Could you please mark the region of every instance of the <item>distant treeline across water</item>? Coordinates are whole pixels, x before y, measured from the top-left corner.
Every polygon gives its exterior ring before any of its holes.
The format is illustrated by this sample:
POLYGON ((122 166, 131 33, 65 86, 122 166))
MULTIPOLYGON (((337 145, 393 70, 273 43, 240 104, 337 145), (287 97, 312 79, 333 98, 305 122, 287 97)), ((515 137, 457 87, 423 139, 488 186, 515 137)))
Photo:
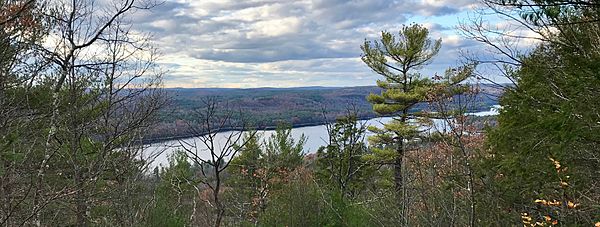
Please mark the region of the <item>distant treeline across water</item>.
MULTIPOLYGON (((190 138, 180 137, 153 143, 149 145, 145 152, 146 158, 152 159, 152 166, 157 166, 161 165, 166 166, 168 163, 168 158, 174 151, 183 149, 181 147, 182 144, 195 144, 202 147, 202 143, 197 141, 194 142, 195 138, 190 138), (181 140, 186 142, 180 143, 181 140)), ((300 139, 303 134, 307 138, 306 143, 304 146, 304 151, 306 154, 316 152, 320 147, 325 145, 328 138, 327 129, 322 123, 317 125, 296 127, 291 130, 291 135, 296 141, 300 139)), ((393 118, 389 117, 380 117, 361 121, 359 121, 368 125, 382 127, 382 123, 388 122, 393 118)), ((497 115, 497 106, 488 108, 488 111, 473 112, 469 114, 475 116, 484 118, 497 115)), ((447 126, 443 120, 434 120, 434 125, 427 130, 432 131, 441 130, 447 126)), ((275 133, 275 130, 271 129, 258 130, 259 135, 264 139, 275 133)), ((224 131, 217 134, 216 142, 223 143, 231 131, 224 131)), ((205 148, 199 147, 200 150, 205 148)))
MULTIPOLYGON (((333 121, 338 117, 348 113, 348 109, 351 105, 357 112, 359 119, 365 120, 379 117, 372 110, 372 105, 366 101, 366 96, 371 93, 381 93, 380 87, 372 86, 361 86, 357 87, 311 87, 289 88, 263 88, 241 89, 217 88, 175 88, 165 89, 170 99, 170 104, 160 115, 159 124, 154 128, 150 130, 148 135, 143 139, 148 143, 190 137, 189 125, 199 118, 195 112, 205 107, 205 100, 210 97, 221 103, 217 110, 217 115, 233 111, 233 119, 242 119, 257 129, 264 130, 272 129, 281 123, 288 124, 294 127, 300 127, 320 125, 328 121, 333 121)), ((478 95, 477 102, 469 112, 488 111, 492 105, 498 105, 497 98, 503 91, 491 85, 484 84, 480 86, 482 92, 478 95)), ((418 111, 428 107, 423 104, 415 107, 412 111, 418 111)), ((225 130, 234 130, 239 125, 228 125, 225 130)))

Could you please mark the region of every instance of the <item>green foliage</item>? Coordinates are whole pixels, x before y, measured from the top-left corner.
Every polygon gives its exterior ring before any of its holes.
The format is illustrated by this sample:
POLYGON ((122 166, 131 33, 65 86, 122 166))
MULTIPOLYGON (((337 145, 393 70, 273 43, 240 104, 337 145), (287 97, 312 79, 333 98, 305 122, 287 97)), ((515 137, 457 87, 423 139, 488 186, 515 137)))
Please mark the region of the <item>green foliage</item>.
POLYGON ((373 154, 368 155, 367 159, 376 162, 389 162, 392 157, 391 151, 395 150, 394 164, 396 171, 395 178, 397 191, 401 190, 403 183, 401 169, 403 155, 415 138, 419 136, 419 127, 430 121, 418 120, 429 115, 427 112, 416 113, 412 111, 417 104, 429 101, 430 97, 444 95, 450 97, 459 94, 464 90, 454 88, 471 75, 474 65, 470 65, 447 71, 444 77, 434 76, 433 80, 420 74, 416 71, 429 64, 439 51, 441 47, 441 39, 433 40, 429 37, 429 29, 417 24, 402 27, 397 36, 387 32, 383 32, 379 41, 365 41, 361 48, 363 52, 362 59, 373 71, 383 76, 385 80, 378 80, 377 84, 382 90, 381 95, 371 94, 366 99, 373 104, 373 110, 380 115, 395 116, 394 120, 385 124, 383 128, 377 129, 371 126, 370 131, 376 134, 369 140, 375 148, 373 154))
POLYGON ((307 138, 303 135, 296 141, 291 134, 291 126, 280 125, 272 135, 263 141, 261 137, 260 133, 247 133, 244 139, 244 146, 241 150, 239 155, 233 158, 231 163, 231 167, 228 171, 232 176, 232 180, 237 184, 241 184, 252 188, 257 183, 255 177, 259 170, 263 170, 269 172, 276 172, 280 170, 290 171, 298 167, 303 163, 304 157, 303 149, 307 138))
MULTIPOLYGON (((597 36, 599 29, 597 23, 570 23, 574 21, 581 21, 588 12, 597 11, 599 7, 582 7, 576 14, 580 18, 573 18, 574 14, 569 10, 543 7, 533 16, 529 13, 526 20, 535 25, 542 20, 552 18, 553 23, 566 22, 560 25, 561 31, 549 37, 550 42, 540 45, 528 56, 523 58, 521 68, 513 73, 518 85, 515 89, 506 92, 500 101, 503 108, 498 119, 499 126, 489 131, 490 156, 482 162, 481 171, 492 196, 499 197, 495 208, 505 211, 490 221, 505 220, 520 216, 519 212, 533 212, 533 200, 553 195, 567 195, 577 203, 581 203, 580 211, 559 218, 561 223, 584 225, 600 219, 599 190, 600 163, 597 158, 600 153, 600 131, 598 125, 598 116, 600 105, 596 97, 600 96, 600 59, 597 36), (561 189, 556 187, 557 176, 548 160, 549 156, 556 159, 569 168, 569 174, 573 180, 569 187, 570 193, 561 193, 561 189)), ((597 15, 584 20, 599 18, 597 15)), ((541 1, 547 3, 556 1, 541 1)), ((560 200, 565 198, 554 198, 560 200)))
POLYGON ((290 126, 280 125, 276 130, 276 132, 270 136, 265 145, 265 150, 264 159, 268 166, 279 168, 284 168, 290 170, 302 164, 304 157, 303 148, 307 138, 303 135, 296 141, 291 135, 292 130, 290 126))
POLYGON ((234 189, 226 195, 232 200, 231 204, 237 204, 238 209, 231 209, 231 215, 241 217, 241 220, 237 220, 239 224, 250 223, 254 223, 259 211, 263 208, 262 200, 257 200, 262 197, 263 190, 267 189, 266 186, 271 175, 264 170, 265 165, 263 157, 264 153, 260 140, 260 135, 254 132, 250 132, 245 135, 243 143, 244 145, 237 156, 233 158, 227 170, 229 176, 225 184, 234 189))
MULTIPOLYGON (((570 167, 577 182, 572 186, 581 191, 588 191, 598 181, 599 163, 590 158, 600 153, 597 146, 600 140, 598 136, 600 132, 589 125, 597 124, 597 118, 589 114, 598 110, 600 106, 586 98, 598 83, 581 84, 581 80, 587 77, 591 80, 596 80, 594 74, 582 73, 581 64, 586 59, 579 59, 576 66, 568 61, 555 62, 558 54, 566 54, 542 47, 524 61, 528 63, 518 72, 519 84, 518 90, 507 92, 501 100, 502 110, 498 118, 499 126, 489 132, 493 155, 482 167, 493 171, 486 171, 486 177, 493 179, 496 192, 502 195, 503 206, 514 208, 514 214, 520 211, 527 210, 533 200, 553 190, 549 183, 557 180, 548 161, 548 157, 555 157, 570 167), (577 67, 577 70, 556 71, 548 68, 548 64, 555 64, 563 67, 577 67), (560 87, 559 95, 552 84, 560 87), (554 80, 548 84, 543 81, 554 80), (555 79, 562 82, 557 84, 555 79), (569 98, 564 100, 561 96, 569 98)), ((598 64, 590 62, 585 64, 587 72, 599 72, 598 64)))
POLYGON ((310 175, 305 169, 292 174, 289 183, 280 191, 276 194, 265 211, 260 220, 260 226, 371 226, 376 225, 363 207, 359 205, 353 205, 346 200, 342 199, 342 196, 334 191, 329 191, 316 184, 310 175))
POLYGON ((188 225, 188 218, 191 214, 191 207, 190 203, 194 200, 194 192, 193 188, 196 183, 194 179, 193 171, 190 164, 187 160, 186 154, 181 151, 177 151, 173 155, 169 157, 169 167, 163 167, 158 176, 160 181, 155 191, 155 202, 149 214, 146 224, 148 226, 184 226, 188 225))
POLYGON ((394 160, 397 156, 397 152, 393 149, 389 149, 373 147, 369 149, 371 149, 371 153, 364 156, 363 157, 364 160, 368 162, 374 162, 372 163, 383 162, 390 162, 394 160))
POLYGON ((428 97, 435 92, 443 92, 450 96, 460 94, 463 90, 450 88, 459 84, 470 76, 474 66, 467 66, 447 71, 443 78, 435 78, 435 81, 414 72, 428 64, 439 51, 441 44, 441 39, 435 40, 429 39, 429 31, 421 25, 416 24, 409 26, 404 26, 396 37, 388 32, 382 32, 382 39, 378 42, 366 41, 361 47, 363 51, 362 59, 373 71, 385 77, 385 81, 378 81, 378 86, 383 89, 381 95, 371 94, 366 99, 373 104, 373 110, 381 115, 397 115, 398 119, 385 126, 385 130, 371 130, 379 134, 386 132, 396 134, 395 143, 399 143, 404 140, 409 140, 415 136, 415 126, 408 122, 409 118, 415 117, 409 112, 416 104, 428 101, 428 97), (389 58, 395 63, 387 63, 389 58), (439 89, 439 87, 446 87, 449 89, 439 89))
POLYGON ((303 135, 297 142, 291 135, 291 128, 280 124, 275 133, 263 141, 259 133, 247 133, 243 142, 244 146, 241 150, 238 156, 234 157, 228 170, 229 176, 227 180, 227 186, 232 187, 232 191, 228 192, 232 204, 235 209, 230 209, 231 215, 241 217, 233 222, 239 225, 245 225, 251 223, 258 223, 258 218, 262 217, 264 209, 270 206, 271 194, 279 191, 286 186, 287 176, 301 166, 304 161, 303 147, 306 139, 303 135))
POLYGON ((298 180, 294 180, 285 186, 270 202, 268 207, 261 216, 260 223, 265 226, 324 226, 328 221, 330 217, 325 212, 326 208, 321 205, 318 188, 309 183, 298 180))
POLYGON ((245 134, 244 145, 237 156, 232 159, 230 166, 227 170, 231 175, 230 182, 240 188, 256 188, 259 183, 256 176, 257 172, 263 165, 262 160, 263 152, 259 140, 261 136, 254 132, 249 132, 245 134))
POLYGON ((324 185, 328 185, 336 191, 339 191, 342 199, 348 197, 351 201, 366 188, 369 180, 373 173, 372 165, 366 161, 363 157, 369 153, 368 149, 363 140, 366 130, 365 126, 360 124, 355 115, 350 115, 337 119, 335 124, 329 126, 329 144, 320 148, 317 152, 317 163, 315 171, 320 182, 324 185))
MULTIPOLYGON (((290 121, 295 125, 320 121, 322 104, 333 106, 337 114, 346 109, 346 103, 367 97, 361 108, 371 108, 378 114, 395 118, 382 127, 356 125, 358 119, 373 114, 353 115, 338 119, 331 127, 329 144, 318 151, 315 165, 303 165, 311 159, 302 152, 307 138, 293 139, 290 127, 280 126, 267 139, 250 132, 244 139, 244 146, 230 164, 220 192, 230 196, 220 201, 227 207, 223 224, 255 226, 462 226, 477 216, 477 224, 507 226, 518 224, 532 225, 531 220, 555 220, 562 225, 584 226, 600 220, 600 60, 600 8, 596 2, 545 0, 491 0, 486 3, 513 8, 528 26, 532 26, 545 41, 527 56, 520 56, 521 67, 507 72, 518 84, 502 97, 498 128, 489 129, 488 149, 480 157, 477 136, 467 133, 472 142, 458 145, 444 134, 438 133, 428 138, 419 132, 420 126, 431 125, 433 117, 464 117, 465 109, 455 109, 442 113, 423 111, 423 104, 440 98, 449 100, 471 89, 463 82, 473 74, 475 64, 449 69, 443 75, 425 76, 417 72, 432 61, 441 48, 441 40, 431 40, 429 31, 421 25, 403 26, 397 34, 384 31, 378 41, 365 41, 362 47, 364 63, 384 78, 376 82, 378 87, 348 88, 290 89, 283 92, 276 89, 226 90, 221 98, 236 104, 245 103, 252 122, 268 125, 290 121), (375 134, 369 138, 370 148, 364 143, 363 136, 367 130, 375 134), (461 198, 473 189, 478 201, 461 198), (471 162, 477 169, 476 183, 472 183, 471 162), (460 153, 458 149, 471 149, 472 153, 460 153), (478 214, 470 216, 473 203, 478 214)), ((124 78, 104 77, 111 65, 118 67, 116 74, 128 76, 137 71, 126 58, 123 62, 102 62, 102 54, 86 60, 73 55, 61 60, 45 52, 43 61, 52 62, 38 69, 28 47, 45 35, 45 21, 36 21, 27 10, 11 26, 1 25, 0 34, 0 216, 5 226, 22 225, 84 225, 112 226, 144 223, 148 226, 202 226, 202 214, 213 219, 214 205, 206 194, 211 190, 199 180, 215 180, 214 176, 198 178, 198 166, 192 166, 181 150, 169 158, 169 166, 156 171, 153 177, 144 172, 137 142, 156 108, 144 108, 152 101, 131 99, 138 90, 123 88, 120 94, 110 82, 124 78), (69 75, 64 85, 57 87, 56 74, 69 75)), ((195 108, 199 90, 183 90, 185 98, 175 98, 174 115, 163 114, 163 122, 189 120, 190 110, 195 108)), ((100 41, 111 43, 116 40, 102 33, 100 41)), ((110 32, 120 28, 114 24, 107 27, 110 32)), ((0 0, 0 8, 4 9, 8 2, 0 0)), ((85 53, 84 48, 71 53, 85 53)))

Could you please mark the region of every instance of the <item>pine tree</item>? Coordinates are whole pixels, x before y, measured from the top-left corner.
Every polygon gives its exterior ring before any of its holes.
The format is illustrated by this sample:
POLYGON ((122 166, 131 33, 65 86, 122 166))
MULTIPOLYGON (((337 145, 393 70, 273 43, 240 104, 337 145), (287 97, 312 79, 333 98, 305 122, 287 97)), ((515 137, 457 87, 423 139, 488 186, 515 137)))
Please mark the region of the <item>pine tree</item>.
POLYGON ((260 136, 254 132, 245 134, 244 142, 244 146, 240 148, 240 152, 238 156, 234 157, 231 162, 231 165, 228 171, 231 175, 231 183, 239 187, 246 188, 252 188, 256 187, 259 183, 256 177, 257 172, 261 166, 261 156, 263 153, 259 142, 260 136))
POLYGON ((451 96, 464 92, 466 87, 459 84, 471 75, 474 65, 469 65, 454 69, 449 69, 443 77, 437 75, 432 78, 425 77, 417 71, 429 64, 439 51, 441 46, 441 39, 433 40, 429 37, 429 29, 417 24, 402 27, 397 36, 383 30, 380 41, 366 41, 361 47, 363 52, 362 59, 373 71, 383 76, 384 80, 378 80, 377 84, 382 90, 381 94, 370 94, 367 98, 369 102, 373 104, 373 110, 380 115, 387 116, 393 116, 393 120, 385 124, 383 128, 369 127, 370 131, 377 134, 369 139, 374 148, 372 158, 384 161, 393 161, 395 190, 399 193, 403 188, 403 183, 402 165, 405 152, 409 150, 411 143, 420 136, 419 126, 426 123, 428 118, 435 114, 423 112, 413 112, 416 105, 428 101, 429 97, 443 95, 451 96))
POLYGON ((297 141, 290 135, 292 130, 290 126, 280 125, 277 128, 275 133, 271 135, 265 143, 265 154, 264 156, 267 168, 272 169, 276 169, 290 171, 301 165, 304 159, 303 147, 306 142, 306 138, 303 134, 297 141))

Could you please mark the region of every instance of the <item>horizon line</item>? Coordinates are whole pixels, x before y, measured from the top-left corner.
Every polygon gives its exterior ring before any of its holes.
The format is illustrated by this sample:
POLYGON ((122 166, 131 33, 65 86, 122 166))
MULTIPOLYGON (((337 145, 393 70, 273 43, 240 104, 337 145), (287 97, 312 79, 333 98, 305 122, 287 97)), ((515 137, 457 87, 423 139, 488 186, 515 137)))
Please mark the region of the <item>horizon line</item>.
MULTIPOLYGON (((241 90, 246 89, 288 89, 309 88, 346 88, 367 87, 377 87, 377 85, 368 85, 346 86, 320 86, 316 85, 314 86, 306 86, 284 87, 273 87, 269 86, 261 87, 176 87, 178 86, 172 87, 163 87, 163 89, 237 89, 241 90)), ((512 83, 478 83, 481 85, 489 85, 493 86, 498 87, 498 85, 509 85, 512 83)))

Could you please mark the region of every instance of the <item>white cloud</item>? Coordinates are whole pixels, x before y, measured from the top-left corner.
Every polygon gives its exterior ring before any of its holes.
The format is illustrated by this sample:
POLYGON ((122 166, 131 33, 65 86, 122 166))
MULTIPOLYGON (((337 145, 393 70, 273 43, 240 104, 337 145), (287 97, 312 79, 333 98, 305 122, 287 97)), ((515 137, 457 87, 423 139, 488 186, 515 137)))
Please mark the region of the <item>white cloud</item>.
POLYGON ((150 12, 141 13, 134 18, 137 29, 153 32, 157 46, 165 55, 159 63, 169 69, 170 73, 165 82, 167 86, 205 87, 300 86, 316 85, 337 86, 374 85, 376 77, 360 60, 360 46, 365 39, 376 39, 382 30, 395 31, 404 23, 411 22, 413 18, 422 18, 415 22, 424 23, 432 30, 432 36, 444 38, 444 49, 433 65, 443 70, 439 65, 451 62, 457 57, 454 49, 469 44, 447 30, 459 21, 432 22, 435 18, 454 15, 469 8, 476 0, 419 0, 403 1, 381 0, 248 0, 168 0, 163 4, 150 12))
POLYGON ((293 17, 289 17, 285 18, 277 19, 261 21, 254 23, 251 27, 251 31, 246 34, 247 39, 268 37, 283 36, 281 35, 293 34, 298 32, 300 28, 301 23, 300 19, 293 17))

